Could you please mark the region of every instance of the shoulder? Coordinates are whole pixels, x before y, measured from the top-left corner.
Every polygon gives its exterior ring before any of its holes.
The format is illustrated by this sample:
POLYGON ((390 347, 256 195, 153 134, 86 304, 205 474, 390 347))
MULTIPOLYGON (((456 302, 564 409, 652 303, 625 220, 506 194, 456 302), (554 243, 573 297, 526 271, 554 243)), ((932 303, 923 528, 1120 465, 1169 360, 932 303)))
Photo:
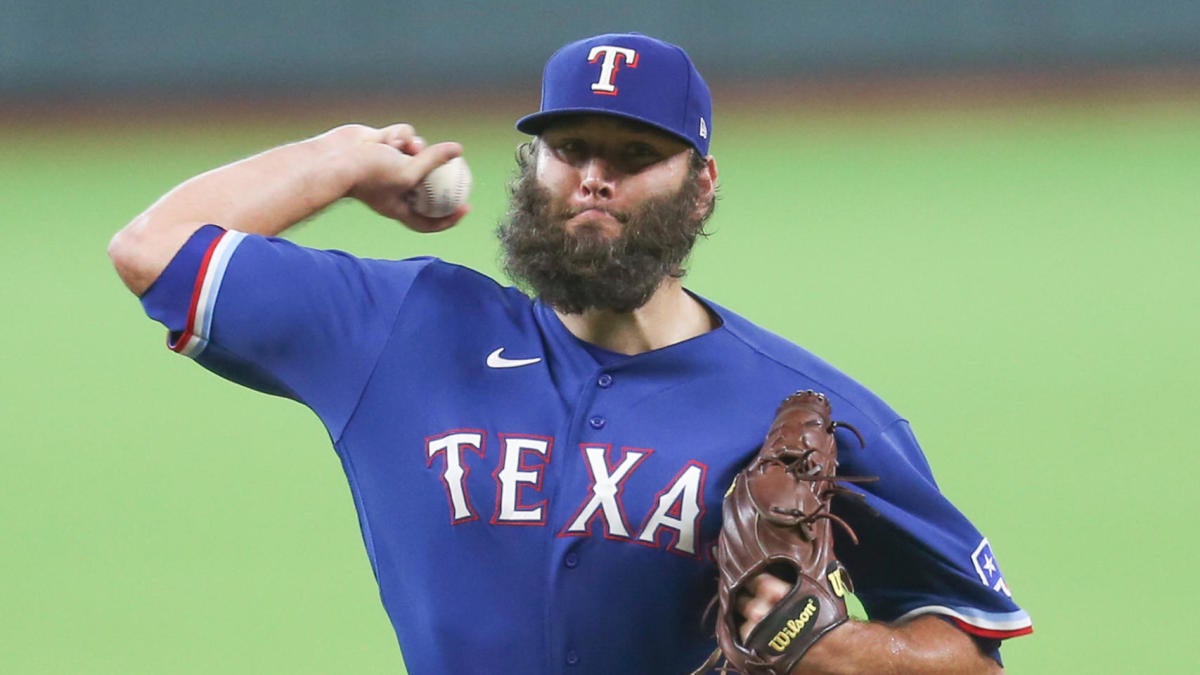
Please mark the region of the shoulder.
POLYGON ((266 263, 273 259, 284 259, 299 267, 296 271, 315 283, 348 282, 353 286, 381 287, 394 290, 402 288, 408 294, 425 294, 438 297, 444 302, 453 301, 469 303, 477 299, 488 302, 502 299, 510 302, 529 299, 517 289, 503 286, 490 277, 469 267, 432 256, 417 256, 397 259, 360 256, 343 250, 310 248, 285 239, 242 235, 238 252, 252 262, 248 266, 258 275, 273 275, 278 269, 266 263))
POLYGON ((530 300, 517 289, 502 286, 485 274, 465 266, 429 256, 395 259, 364 257, 342 250, 313 248, 285 239, 230 232, 227 236, 232 242, 228 256, 229 264, 210 264, 221 269, 220 286, 253 291, 239 294, 278 301, 288 300, 308 311, 315 302, 330 311, 342 312, 355 307, 375 313, 391 314, 403 307, 420 306, 425 315, 454 310, 460 318, 473 306, 492 305, 515 308, 529 306, 530 300))
POLYGON ((756 324, 736 313, 709 301, 704 300, 723 320, 722 328, 744 353, 743 366, 748 368, 747 373, 768 382, 787 382, 789 389, 783 395, 799 389, 812 389, 826 395, 830 400, 836 416, 841 419, 852 418, 863 428, 882 429, 902 418, 879 396, 863 384, 823 358, 790 340, 756 324))
POLYGON ((385 267, 400 265, 413 267, 417 272, 411 293, 413 302, 428 302, 460 314, 468 312, 482 312, 489 313, 497 311, 527 313, 532 305, 532 300, 518 288, 503 285, 487 275, 469 267, 432 257, 419 257, 396 261, 372 261, 385 267))

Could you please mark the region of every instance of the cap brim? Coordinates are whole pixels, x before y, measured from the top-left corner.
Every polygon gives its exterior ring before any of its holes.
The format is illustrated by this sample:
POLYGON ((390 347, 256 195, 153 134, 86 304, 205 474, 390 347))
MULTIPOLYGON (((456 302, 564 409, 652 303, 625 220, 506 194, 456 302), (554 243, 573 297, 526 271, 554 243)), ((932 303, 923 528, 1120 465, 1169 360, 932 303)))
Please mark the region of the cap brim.
POLYGON ((562 118, 586 115, 598 115, 631 120, 660 131, 679 140, 696 149, 693 140, 682 135, 673 130, 662 125, 638 116, 605 108, 595 108, 579 107, 553 110, 531 114, 519 119, 516 124, 516 130, 531 135, 538 135, 552 123, 562 118))

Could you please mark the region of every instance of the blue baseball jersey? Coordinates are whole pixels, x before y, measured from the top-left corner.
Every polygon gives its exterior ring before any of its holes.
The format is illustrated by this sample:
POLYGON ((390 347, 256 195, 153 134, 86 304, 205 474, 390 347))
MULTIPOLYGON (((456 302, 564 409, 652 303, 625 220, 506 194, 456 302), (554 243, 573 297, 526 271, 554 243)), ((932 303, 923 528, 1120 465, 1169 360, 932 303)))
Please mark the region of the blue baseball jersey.
POLYGON ((688 673, 716 646, 701 617, 717 586, 711 550, 719 532, 721 499, 733 476, 756 453, 781 399, 798 389, 815 389, 830 398, 835 418, 858 428, 866 441, 863 450, 848 431, 839 439, 842 474, 880 476, 879 482, 861 486, 866 502, 835 502, 835 510, 858 531, 860 545, 839 538, 836 548, 871 619, 891 620, 933 613, 988 641, 1030 632, 1030 618, 1013 602, 987 540, 940 492, 908 424, 875 395, 813 354, 702 298, 721 326, 693 339, 633 357, 611 353, 575 338, 547 306, 469 269, 432 258, 372 260, 207 226, 196 232, 142 299, 146 312, 170 329, 169 345, 226 379, 306 404, 324 423, 348 478, 367 552, 407 666, 414 673, 688 673))

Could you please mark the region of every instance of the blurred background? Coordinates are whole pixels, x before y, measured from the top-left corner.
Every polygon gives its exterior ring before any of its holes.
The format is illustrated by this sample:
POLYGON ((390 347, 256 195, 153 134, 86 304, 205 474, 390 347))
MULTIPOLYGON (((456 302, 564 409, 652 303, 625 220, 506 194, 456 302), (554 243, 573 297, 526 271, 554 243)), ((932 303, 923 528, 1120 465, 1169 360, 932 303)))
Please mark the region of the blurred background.
POLYGON ((318 421, 300 406, 230 386, 163 348, 164 337, 117 280, 103 251, 110 236, 162 193, 198 172, 345 122, 413 122, 428 140, 462 140, 476 178, 472 213, 450 233, 419 236, 352 203, 340 204, 289 235, 301 243, 379 257, 434 254, 498 276, 493 229, 505 210, 518 116, 536 109, 541 65, 564 42, 601 32, 636 30, 685 46, 713 87, 715 104, 713 147, 723 184, 712 237, 696 248, 688 287, 815 351, 877 391, 912 422, 943 489, 989 536, 1016 599, 1034 618, 1035 634, 1009 642, 1002 652, 1011 673, 1196 673, 1194 591, 1187 582, 1200 560, 1189 534, 1197 525, 1195 414, 1199 350, 1200 3, 1179 1, 855 2, 609 2, 605 4, 399 1, 200 3, 0 0, 0 303, 9 321, 0 335, 0 444, 0 673, 403 673, 402 658, 380 605, 340 466, 318 421))

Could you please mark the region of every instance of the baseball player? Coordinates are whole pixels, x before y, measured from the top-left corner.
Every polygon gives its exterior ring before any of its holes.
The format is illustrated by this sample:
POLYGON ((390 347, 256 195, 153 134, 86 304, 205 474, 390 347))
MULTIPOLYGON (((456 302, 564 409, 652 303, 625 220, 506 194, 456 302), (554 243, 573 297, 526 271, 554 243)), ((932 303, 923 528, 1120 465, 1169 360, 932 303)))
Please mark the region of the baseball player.
MULTIPOLYGON (((837 506, 862 543, 838 540, 837 549, 872 620, 842 624, 814 645, 795 672, 999 672, 999 640, 1031 632, 1030 618, 1013 602, 987 539, 940 493, 907 421, 864 387, 817 357, 682 286, 683 264, 713 207, 719 171, 708 147, 714 130, 709 89, 683 49, 642 34, 605 34, 565 45, 546 63, 540 110, 516 122, 533 139, 522 151, 510 210, 498 230, 507 272, 527 293, 450 262, 427 257, 382 261, 302 247, 275 236, 347 196, 420 232, 451 228, 468 212, 465 206, 440 219, 414 213, 405 197, 429 171, 463 152, 455 142, 427 145, 410 126, 345 126, 196 176, 167 193, 116 235, 108 249, 119 274, 150 316, 168 327, 170 347, 224 378, 307 405, 325 425, 349 481, 367 553, 409 671, 427 673, 683 673, 704 661, 716 642, 701 618, 716 588, 712 549, 720 527, 722 494, 759 446, 775 405, 798 388, 822 391, 838 415, 863 435, 865 450, 847 438, 841 461, 845 473, 880 477, 859 487, 866 500, 837 506)), ((740 602, 746 632, 788 589, 787 581, 763 574, 740 602)))

